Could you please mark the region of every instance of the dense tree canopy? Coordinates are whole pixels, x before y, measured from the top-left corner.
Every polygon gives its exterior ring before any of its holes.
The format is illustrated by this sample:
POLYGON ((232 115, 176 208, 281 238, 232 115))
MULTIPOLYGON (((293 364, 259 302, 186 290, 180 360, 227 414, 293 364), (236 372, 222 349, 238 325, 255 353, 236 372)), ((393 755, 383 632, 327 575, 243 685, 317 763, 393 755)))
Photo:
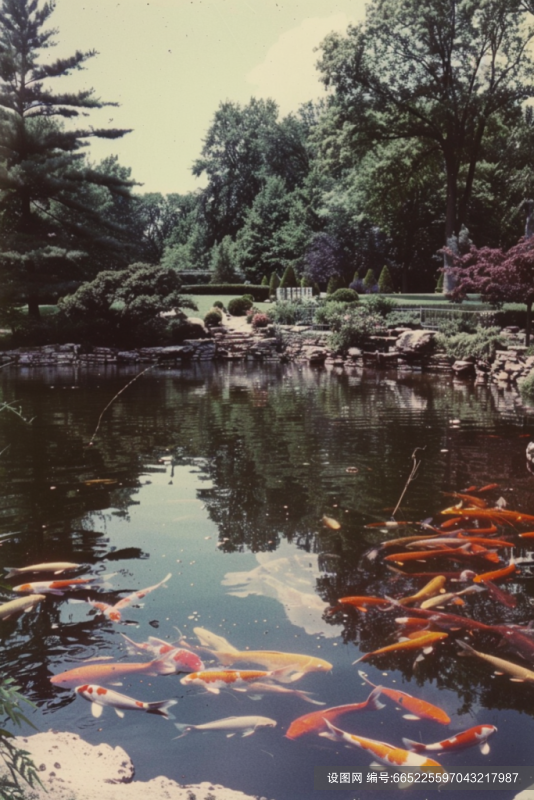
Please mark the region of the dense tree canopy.
POLYGON ((520 0, 431 0, 422 4, 415 0, 374 0, 368 6, 365 24, 349 27, 346 37, 333 33, 325 40, 320 65, 325 85, 334 91, 323 148, 331 161, 340 169, 362 158, 379 143, 410 141, 424 146, 438 157, 444 166, 445 208, 444 242, 451 241, 468 221, 476 170, 482 155, 484 139, 491 121, 497 116, 508 123, 521 116, 521 103, 534 95, 534 67, 528 47, 534 35, 520 0))
POLYGON ((100 211, 92 191, 104 188, 113 195, 129 196, 131 182, 87 165, 82 149, 92 137, 118 139, 128 131, 109 128, 76 127, 73 123, 88 110, 110 105, 96 98, 91 90, 72 92, 55 91, 55 80, 82 68, 96 53, 76 51, 74 55, 52 61, 46 58, 48 49, 53 46, 56 29, 45 28, 54 7, 52 3, 41 3, 37 0, 2 0, 0 7, 0 210, 2 258, 0 263, 5 283, 27 300, 31 314, 38 315, 38 303, 52 284, 84 276, 83 269, 72 270, 74 263, 81 267, 87 243, 104 251, 120 261, 122 228, 100 211))

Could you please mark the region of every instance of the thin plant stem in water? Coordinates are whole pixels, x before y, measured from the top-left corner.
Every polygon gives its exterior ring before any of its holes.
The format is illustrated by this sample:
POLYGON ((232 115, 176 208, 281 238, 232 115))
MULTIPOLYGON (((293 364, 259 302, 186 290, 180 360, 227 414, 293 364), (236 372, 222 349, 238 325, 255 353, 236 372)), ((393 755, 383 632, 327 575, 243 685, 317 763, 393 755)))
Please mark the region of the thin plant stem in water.
POLYGON ((103 418, 106 412, 119 396, 144 374, 148 371, 156 366, 156 363, 151 365, 139 373, 120 390, 115 395, 109 402, 105 407, 101 413, 98 419, 97 425, 93 434, 89 442, 88 446, 92 446, 95 439, 97 435, 103 418))
POLYGON ((410 484, 415 478, 423 459, 418 455, 418 451, 424 452, 426 450, 426 446, 424 447, 416 447, 411 456, 412 460, 412 469, 399 499, 392 513, 392 518, 394 518, 400 506, 410 484))

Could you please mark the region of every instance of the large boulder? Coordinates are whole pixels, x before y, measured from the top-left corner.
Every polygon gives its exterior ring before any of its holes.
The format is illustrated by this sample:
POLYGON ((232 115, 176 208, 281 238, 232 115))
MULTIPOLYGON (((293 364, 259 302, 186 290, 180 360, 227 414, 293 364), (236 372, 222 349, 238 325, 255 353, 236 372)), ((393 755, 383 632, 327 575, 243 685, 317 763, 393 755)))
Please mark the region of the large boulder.
MULTIPOLYGON (((217 800, 255 800, 244 793, 205 782, 197 785, 181 786, 171 779, 161 776, 146 782, 134 780, 134 766, 128 754, 120 747, 114 748, 107 744, 91 745, 73 733, 50 731, 26 737, 17 737, 11 741, 19 748, 29 752, 44 788, 25 788, 24 796, 29 800, 148 800, 190 800, 192 795, 201 798, 212 796, 217 800)), ((5 774, 6 770, 2 764, 0 775, 5 774)))
POLYGON ((431 352, 434 348, 435 332, 428 330, 408 330, 401 334, 398 338, 395 344, 396 349, 402 354, 406 356, 418 356, 425 355, 431 352))

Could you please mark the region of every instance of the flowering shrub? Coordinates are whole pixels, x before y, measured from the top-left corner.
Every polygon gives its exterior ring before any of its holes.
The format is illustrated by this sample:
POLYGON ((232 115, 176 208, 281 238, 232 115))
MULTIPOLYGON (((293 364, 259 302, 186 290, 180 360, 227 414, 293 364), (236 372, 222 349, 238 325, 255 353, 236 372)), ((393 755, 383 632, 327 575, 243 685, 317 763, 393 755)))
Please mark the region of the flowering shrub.
MULTIPOLYGON (((387 329, 383 318, 361 307, 350 307, 344 306, 342 311, 331 315, 329 323, 333 332, 331 335, 329 344, 332 349, 342 351, 354 346, 362 346, 371 335, 384 335, 387 329)), ((329 306, 334 305, 330 302, 329 306)))
POLYGON ((267 326, 270 322, 268 315, 262 312, 258 312, 260 313, 255 313, 252 319, 252 326, 255 328, 262 328, 267 326))

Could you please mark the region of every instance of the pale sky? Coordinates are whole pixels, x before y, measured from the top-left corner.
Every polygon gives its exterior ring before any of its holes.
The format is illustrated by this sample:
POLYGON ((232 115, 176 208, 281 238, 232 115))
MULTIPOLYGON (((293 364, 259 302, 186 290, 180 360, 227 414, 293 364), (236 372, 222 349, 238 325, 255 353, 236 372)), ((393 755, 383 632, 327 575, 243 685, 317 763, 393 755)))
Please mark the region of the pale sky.
POLYGON ((53 57, 94 49, 100 54, 89 60, 84 71, 54 82, 56 90, 71 88, 93 88, 100 99, 121 103, 119 108, 109 107, 92 113, 83 124, 134 129, 121 140, 96 142, 91 151, 94 161, 115 153, 123 165, 133 168, 133 177, 144 184, 139 191, 186 192, 200 185, 191 173, 191 164, 200 154, 203 139, 220 102, 228 100, 245 105, 252 96, 275 99, 283 115, 298 109, 299 104, 325 95, 315 65, 320 53, 313 51, 330 31, 344 32, 349 24, 364 19, 364 0, 206 0, 59 0, 49 22, 59 29, 53 57))

